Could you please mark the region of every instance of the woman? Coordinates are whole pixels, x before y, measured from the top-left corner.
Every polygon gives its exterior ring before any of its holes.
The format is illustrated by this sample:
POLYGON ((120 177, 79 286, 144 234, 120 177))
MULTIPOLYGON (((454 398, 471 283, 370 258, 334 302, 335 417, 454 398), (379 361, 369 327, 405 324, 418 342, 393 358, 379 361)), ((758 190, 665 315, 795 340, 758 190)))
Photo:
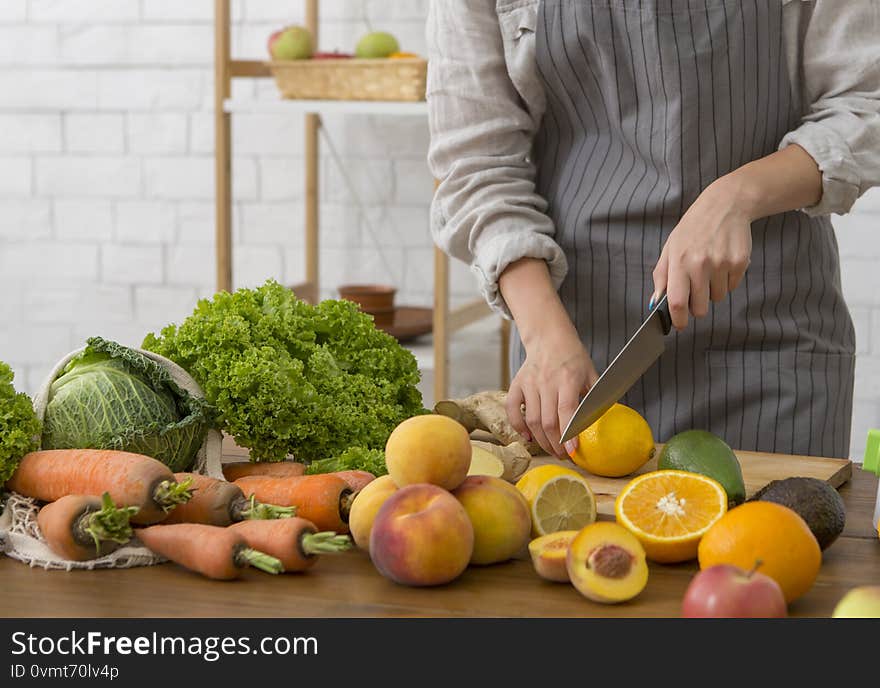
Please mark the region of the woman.
POLYGON ((649 302, 666 292, 675 332, 663 356, 621 401, 645 415, 659 442, 690 427, 711 430, 739 449, 848 457, 854 369, 854 329, 841 293, 839 256, 828 214, 847 212, 859 195, 880 182, 880 14, 877 2, 814 0, 435 0, 430 8, 428 100, 432 138, 429 163, 440 182, 432 208, 432 231, 439 247, 472 265, 488 303, 515 322, 508 413, 516 429, 551 453, 565 456, 559 437, 584 393, 644 319, 649 302))

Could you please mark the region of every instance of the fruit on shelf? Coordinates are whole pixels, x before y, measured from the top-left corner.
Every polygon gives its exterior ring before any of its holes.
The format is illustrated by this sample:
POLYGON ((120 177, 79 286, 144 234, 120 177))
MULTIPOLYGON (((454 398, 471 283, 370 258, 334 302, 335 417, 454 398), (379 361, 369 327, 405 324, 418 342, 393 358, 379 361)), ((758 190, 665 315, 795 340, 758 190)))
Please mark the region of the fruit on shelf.
POLYGON ((700 568, 705 569, 717 564, 731 564, 749 570, 757 560, 762 562, 760 571, 779 582, 787 603, 791 603, 809 591, 816 579, 822 562, 822 555, 818 542, 804 520, 790 508, 772 502, 750 501, 731 509, 710 528, 699 543, 698 554, 700 568))
POLYGON ((351 535, 358 547, 364 550, 369 551, 369 539, 375 517, 382 505, 398 488, 389 474, 376 478, 359 491, 351 506, 349 514, 349 524, 351 535))
POLYGON ((464 481, 471 464, 472 450, 469 434, 464 427, 450 418, 433 414, 412 417, 399 424, 391 433, 386 443, 385 453, 388 472, 399 487, 420 483, 434 484, 447 490, 453 490, 464 481))
POLYGON ((400 48, 398 41, 392 34, 380 31, 375 31, 366 34, 359 40, 355 49, 355 55, 359 58, 386 58, 394 53, 399 52, 400 48))
POLYGON ((644 549, 639 541, 626 529, 613 522, 601 521, 585 526, 570 543, 567 555, 567 569, 570 581, 581 594, 594 601, 604 603, 617 603, 633 599, 645 588, 648 578, 648 569, 644 549))
POLYGON ((408 52, 399 52, 401 51, 392 53, 388 57, 391 59, 419 58, 421 56, 416 53, 408 52))
POLYGON ((866 586, 857 587, 850 590, 842 597, 835 607, 832 613, 832 618, 880 618, 880 586, 866 586))
POLYGON ((389 497, 380 508, 375 518, 370 536, 369 551, 373 564, 382 575, 402 585, 417 586, 441 585, 453 581, 465 570, 472 556, 474 544, 474 530, 465 508, 451 493, 435 485, 425 484, 413 484, 400 489, 389 497))
POLYGON ((625 486, 615 501, 616 521, 634 534, 644 546, 649 560, 661 563, 676 563, 696 558, 701 537, 728 511, 728 497, 722 485, 713 479, 700 474, 674 470, 656 470, 636 477, 625 486))
POLYGON ((759 571, 761 562, 756 562, 755 566, 748 571, 732 564, 718 564, 700 571, 694 576, 685 593, 682 608, 682 616, 686 618, 782 618, 787 616, 787 607, 782 590, 775 580, 759 571))
POLYGON ((513 485, 497 477, 473 475, 466 478, 462 484, 452 492, 465 509, 473 527, 474 541, 470 564, 485 565, 507 561, 526 548, 531 533, 531 518, 526 500, 513 485))
POLYGON ((570 455, 573 462, 593 474, 608 477, 621 477, 633 473, 653 457, 656 449, 653 434, 647 422, 636 410, 617 402, 592 425, 578 435, 578 446, 570 455))
POLYGON ((538 575, 546 580, 557 582, 570 582, 566 563, 569 546, 579 531, 573 530, 564 530, 538 537, 532 540, 527 547, 534 569, 538 575))
POLYGON ((753 496, 754 500, 774 502, 790 508, 802 517, 816 538, 822 550, 827 549, 845 529, 846 511, 844 502, 837 490, 825 481, 809 477, 791 477, 785 479, 772 481, 753 496))
POLYGON ((658 459, 658 468, 688 471, 705 475, 721 483, 728 495, 730 509, 746 500, 746 490, 739 460, 731 449, 722 439, 711 433, 703 430, 688 430, 675 435, 664 444, 658 459))
POLYGON ((276 60, 292 60, 307 59, 313 56, 313 41, 311 33, 307 28, 295 25, 286 27, 275 32, 269 37, 267 46, 270 56, 276 60))

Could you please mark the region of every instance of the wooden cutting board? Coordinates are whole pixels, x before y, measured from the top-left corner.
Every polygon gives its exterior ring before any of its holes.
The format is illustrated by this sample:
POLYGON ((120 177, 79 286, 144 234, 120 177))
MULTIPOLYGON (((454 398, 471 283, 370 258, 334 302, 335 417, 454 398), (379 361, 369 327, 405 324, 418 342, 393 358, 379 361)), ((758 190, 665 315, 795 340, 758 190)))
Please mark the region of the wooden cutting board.
MULTIPOLYGON (((845 459, 836 459, 743 451, 735 451, 741 465, 748 498, 773 480, 797 476, 818 478, 827 482, 837 489, 852 477, 852 461, 845 459)), ((547 463, 564 465, 581 473, 587 478, 596 496, 598 512, 613 516, 614 508, 614 500, 624 487, 634 476, 629 476, 622 478, 609 478, 596 476, 570 462, 564 462, 548 456, 537 456, 532 458, 531 467, 547 463)), ((656 469, 657 461, 656 456, 635 473, 635 476, 656 469)), ((663 445, 657 445, 658 456, 663 445)))

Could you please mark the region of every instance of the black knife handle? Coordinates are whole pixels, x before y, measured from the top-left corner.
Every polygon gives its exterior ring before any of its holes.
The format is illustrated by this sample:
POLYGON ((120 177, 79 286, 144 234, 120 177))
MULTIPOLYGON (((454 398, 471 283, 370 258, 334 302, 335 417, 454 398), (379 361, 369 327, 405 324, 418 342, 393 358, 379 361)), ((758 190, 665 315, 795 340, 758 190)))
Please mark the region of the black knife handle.
POLYGON ((658 314, 664 335, 668 335, 671 330, 672 324, 666 293, 664 294, 654 309, 658 314))

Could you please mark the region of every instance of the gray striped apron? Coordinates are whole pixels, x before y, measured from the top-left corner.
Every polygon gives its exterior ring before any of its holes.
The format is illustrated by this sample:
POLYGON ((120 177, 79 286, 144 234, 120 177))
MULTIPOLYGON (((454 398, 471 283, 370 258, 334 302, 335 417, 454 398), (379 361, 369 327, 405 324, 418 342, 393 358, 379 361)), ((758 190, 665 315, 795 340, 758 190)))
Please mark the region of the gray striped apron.
MULTIPOLYGON (((559 294, 598 370, 603 370, 644 318, 653 286, 651 274, 667 236, 704 187, 727 172, 774 151, 784 134, 798 125, 804 107, 799 94, 789 81, 783 42, 781 2, 763 0, 546 0, 540 5, 536 39, 536 61, 548 103, 533 149, 538 188, 556 225, 556 239, 569 260, 569 271, 559 294)), ((742 283, 726 300, 710 305, 710 314, 672 337, 665 353, 622 401, 645 415, 660 442, 690 427, 710 430, 738 449, 836 457, 849 456, 855 341, 853 325, 841 292, 838 248, 829 219, 791 211, 753 223, 753 259, 742 283)), ((514 331, 511 362, 514 373, 525 359, 522 344, 514 331)))

